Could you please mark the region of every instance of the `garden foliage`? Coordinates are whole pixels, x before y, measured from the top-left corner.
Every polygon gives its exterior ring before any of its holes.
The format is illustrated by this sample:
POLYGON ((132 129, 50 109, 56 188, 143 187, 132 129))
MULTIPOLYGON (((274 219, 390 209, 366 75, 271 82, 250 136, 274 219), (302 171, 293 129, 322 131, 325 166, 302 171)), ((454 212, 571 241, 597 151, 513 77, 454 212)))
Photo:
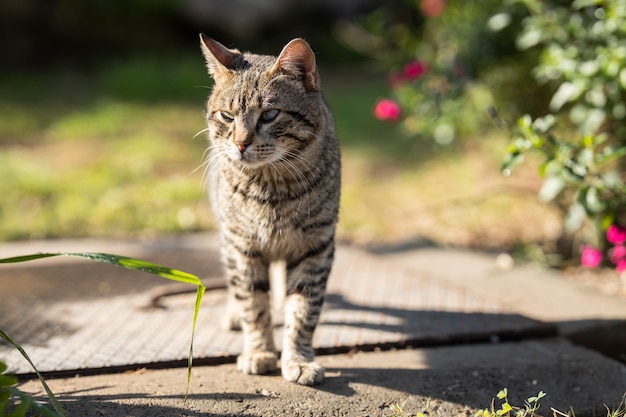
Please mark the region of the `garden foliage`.
POLYGON ((564 234, 584 243, 580 250, 591 248, 605 254, 611 246, 605 235, 610 227, 626 226, 626 189, 623 178, 626 134, 626 0, 576 0, 572 1, 494 0, 478 6, 475 2, 416 0, 408 6, 415 18, 400 18, 387 10, 376 12, 364 26, 372 33, 380 35, 385 29, 390 35, 387 47, 392 51, 379 56, 389 68, 391 97, 382 99, 375 104, 374 117, 391 122, 399 122, 409 135, 433 140, 440 144, 453 144, 459 137, 476 136, 485 126, 486 108, 496 122, 510 130, 511 140, 504 157, 503 173, 508 176, 529 152, 540 157, 539 173, 544 179, 539 195, 543 201, 550 202, 562 210, 564 234), (512 123, 501 120, 496 109, 505 110, 503 119, 518 118, 512 123), (427 12, 437 2, 436 13, 427 12), (538 101, 526 100, 531 94, 538 101), (521 101, 534 104, 528 108, 521 101))

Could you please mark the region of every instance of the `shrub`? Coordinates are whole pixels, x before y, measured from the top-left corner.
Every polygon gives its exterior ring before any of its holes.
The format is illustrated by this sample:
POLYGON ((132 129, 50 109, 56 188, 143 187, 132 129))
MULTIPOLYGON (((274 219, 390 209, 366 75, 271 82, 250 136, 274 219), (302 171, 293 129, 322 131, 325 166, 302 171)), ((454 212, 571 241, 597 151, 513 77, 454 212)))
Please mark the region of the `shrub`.
POLYGON ((591 266, 588 256, 592 246, 606 252, 608 247, 605 233, 611 228, 626 224, 626 189, 623 179, 626 133, 623 121, 626 114, 626 8, 626 0, 576 0, 566 5, 556 2, 540 2, 536 0, 519 0, 508 3, 523 3, 530 13, 522 22, 522 30, 517 39, 517 44, 520 49, 541 48, 540 59, 533 71, 533 77, 554 92, 550 100, 548 114, 533 120, 528 114, 519 119, 503 166, 506 173, 521 160, 525 153, 533 151, 542 157, 540 173, 545 179, 539 195, 543 200, 555 202, 564 209, 564 226, 567 233, 576 233, 587 225, 591 232, 582 237, 588 245, 581 248, 582 263, 591 266), (555 133, 554 125, 558 122, 562 127, 555 133))

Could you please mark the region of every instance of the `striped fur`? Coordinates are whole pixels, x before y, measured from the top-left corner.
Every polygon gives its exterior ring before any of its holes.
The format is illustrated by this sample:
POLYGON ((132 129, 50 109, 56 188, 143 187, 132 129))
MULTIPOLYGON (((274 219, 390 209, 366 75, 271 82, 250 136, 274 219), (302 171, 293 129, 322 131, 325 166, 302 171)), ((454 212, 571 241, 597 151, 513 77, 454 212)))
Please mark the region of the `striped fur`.
POLYGON ((219 225, 222 242, 222 259, 229 284, 229 306, 227 328, 242 328, 244 335, 244 347, 237 366, 243 373, 258 374, 273 371, 277 366, 270 306, 270 266, 282 266, 285 277, 284 328, 280 369, 285 379, 306 385, 312 385, 323 380, 324 370, 314 360, 312 340, 325 296, 326 283, 333 263, 335 226, 337 221, 340 189, 340 155, 332 116, 320 93, 320 83, 314 55, 306 42, 296 39, 287 44, 278 57, 256 55, 232 50, 202 35, 201 44, 209 72, 216 82, 207 102, 207 130, 211 147, 209 159, 209 186, 213 210, 219 225))

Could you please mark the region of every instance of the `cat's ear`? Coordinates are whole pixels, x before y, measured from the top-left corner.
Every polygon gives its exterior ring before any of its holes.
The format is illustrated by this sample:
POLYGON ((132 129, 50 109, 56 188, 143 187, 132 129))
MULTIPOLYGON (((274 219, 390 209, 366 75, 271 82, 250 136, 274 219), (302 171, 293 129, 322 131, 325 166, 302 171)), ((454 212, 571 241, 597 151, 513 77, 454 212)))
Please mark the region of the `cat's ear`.
POLYGON ((308 91, 320 91, 320 82, 314 53, 309 46, 307 42, 300 38, 296 38, 291 41, 284 47, 277 60, 271 69, 269 73, 282 73, 301 80, 308 91))
POLYGON ((234 49, 229 49, 220 43, 202 33, 200 35, 200 43, 202 52, 205 58, 208 71, 217 82, 224 80, 225 81, 233 77, 236 68, 242 56, 238 50, 234 49))

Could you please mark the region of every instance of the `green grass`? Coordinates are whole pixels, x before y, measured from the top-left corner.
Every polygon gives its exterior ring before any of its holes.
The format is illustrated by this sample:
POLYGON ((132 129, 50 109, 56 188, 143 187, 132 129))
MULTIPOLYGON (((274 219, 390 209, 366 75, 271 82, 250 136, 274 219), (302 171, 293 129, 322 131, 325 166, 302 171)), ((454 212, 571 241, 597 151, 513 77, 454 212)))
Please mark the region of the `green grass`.
POLYGON ((0 191, 4 200, 0 210, 0 238, 4 240, 69 236, 94 236, 196 230, 211 227, 200 172, 193 172, 202 162, 205 145, 202 137, 192 138, 202 127, 202 111, 185 104, 149 104, 106 100, 68 112, 34 133, 38 138, 25 137, 23 146, 15 143, 3 146, 0 155, 0 191))
MULTIPOLYGON (((0 207, 0 240, 91 236, 124 237, 214 229, 202 175, 206 140, 204 135, 193 136, 204 128, 203 109, 210 82, 200 56, 161 59, 140 58, 126 62, 109 63, 87 75, 57 69, 45 74, 6 75, 0 81, 0 114, 0 192, 4 199, 0 207)), ((344 161, 342 209, 338 235, 343 239, 365 243, 426 237, 441 243, 490 248, 515 244, 518 240, 539 241, 555 233, 555 217, 534 199, 538 179, 522 174, 510 180, 500 176, 499 167, 506 141, 502 135, 487 134, 466 138, 453 149, 435 148, 430 141, 405 137, 398 127, 374 119, 371 112, 376 98, 387 95, 386 75, 362 67, 321 69, 325 95, 334 113, 344 161), (535 227, 528 227, 528 216, 540 219, 535 227)))

